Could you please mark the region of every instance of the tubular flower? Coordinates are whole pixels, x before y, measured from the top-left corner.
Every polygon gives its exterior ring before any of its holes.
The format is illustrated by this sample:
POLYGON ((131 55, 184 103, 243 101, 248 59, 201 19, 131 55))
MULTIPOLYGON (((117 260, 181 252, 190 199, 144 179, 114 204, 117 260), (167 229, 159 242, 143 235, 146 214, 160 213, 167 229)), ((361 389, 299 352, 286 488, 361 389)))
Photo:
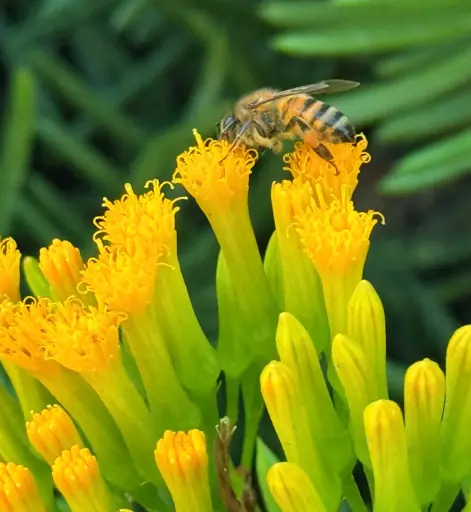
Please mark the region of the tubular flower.
POLYGON ((104 246, 97 240, 100 254, 98 258, 89 259, 83 273, 83 279, 89 291, 94 292, 100 305, 106 305, 114 310, 134 315, 143 313, 151 303, 153 298, 157 265, 157 260, 152 261, 144 251, 137 250, 131 255, 123 246, 104 246))
POLYGON ((193 196, 203 211, 207 216, 220 215, 231 208, 234 203, 247 201, 249 178, 257 157, 257 152, 239 146, 228 152, 230 146, 228 142, 209 139, 203 140, 197 131, 193 130, 197 145, 192 147, 177 158, 177 168, 173 177, 173 182, 182 184, 187 191, 193 196))
POLYGON ((424 506, 432 502, 439 490, 441 482, 440 457, 440 432, 445 396, 445 376, 436 362, 426 359, 410 366, 406 373, 404 385, 405 424, 412 480, 420 503, 424 506))
POLYGON ((330 342, 330 333, 321 281, 317 272, 302 246, 299 234, 295 228, 296 217, 300 215, 310 206, 313 192, 310 183, 295 179, 291 181, 286 181, 272 184, 271 195, 281 267, 282 279, 282 301, 284 311, 291 313, 302 322, 308 331, 319 352, 326 350, 330 342))
POLYGON ((41 501, 38 492, 35 481, 29 470, 25 467, 11 463, 0 463, 0 509, 4 512, 47 512, 41 501))
POLYGON ((105 310, 101 311, 93 307, 85 308, 76 300, 70 300, 63 304, 57 304, 54 312, 50 317, 50 323, 47 327, 47 338, 43 341, 46 357, 52 358, 67 368, 79 373, 97 393, 112 415, 122 434, 136 465, 144 477, 154 482, 159 482, 151 456, 154 439, 154 431, 158 432, 163 425, 166 411, 162 411, 159 425, 155 425, 145 404, 126 372, 121 360, 118 327, 123 318, 121 314, 105 310))
POLYGON ((57 458, 61 455, 62 451, 70 448, 75 445, 83 447, 83 442, 76 428, 68 414, 58 405, 49 406, 39 413, 33 413, 31 420, 26 423, 27 434, 30 442, 51 466, 57 458))
POLYGON ((113 509, 112 500, 108 489, 101 476, 98 464, 96 459, 86 447, 81 449, 78 445, 74 445, 70 450, 66 450, 62 452, 61 456, 57 458, 53 465, 52 470, 53 479, 55 484, 66 500, 72 512, 83 512, 87 510, 106 511, 113 509))
MULTIPOLYGON (((173 178, 173 182, 182 184, 195 199, 206 216, 212 227, 221 248, 227 268, 227 277, 230 282, 224 284, 233 288, 234 304, 231 313, 234 321, 238 322, 246 333, 242 341, 249 352, 266 360, 274 356, 274 347, 273 340, 276 327, 277 305, 267 280, 248 210, 248 189, 249 177, 256 158, 256 153, 239 146, 230 151, 228 142, 209 139, 203 141, 200 135, 194 130, 197 145, 177 157, 177 167, 173 178)), ((229 319, 219 318, 222 325, 229 319)))
POLYGON ((469 427, 471 420, 471 325, 465 325, 456 330, 448 344, 446 358, 446 398, 442 424, 441 436, 442 466, 447 479, 455 483, 460 482, 471 473, 471 439, 469 435, 469 427))
POLYGON ((369 358, 372 370, 374 373, 377 387, 381 394, 381 398, 388 398, 387 380, 386 371, 386 330, 384 310, 380 298, 371 284, 367 280, 362 280, 357 285, 349 301, 348 308, 347 330, 350 337, 356 340, 363 348, 365 355, 369 358))
POLYGON ((39 258, 39 267, 42 273, 49 283, 50 287, 51 297, 55 300, 65 300, 69 297, 74 296, 79 296, 81 300, 92 303, 93 299, 91 294, 86 295, 76 288, 82 278, 81 273, 84 268, 84 264, 79 249, 73 246, 70 242, 54 239, 52 243, 49 247, 40 249, 39 258))
POLYGON ((95 218, 94 222, 98 230, 94 236, 95 240, 100 239, 112 245, 123 247, 129 255, 133 255, 137 250, 147 255, 153 255, 159 259, 163 257, 168 253, 176 253, 175 215, 180 208, 174 205, 184 197, 173 200, 167 199, 162 191, 165 184, 173 188, 172 183, 161 183, 157 180, 153 180, 146 183, 145 188, 150 188, 148 192, 138 195, 134 191, 129 183, 125 184, 125 192, 119 200, 111 201, 105 198, 103 204, 106 210, 103 216, 95 218))
POLYGON ((367 449, 363 424, 363 415, 366 406, 372 402, 381 398, 381 393, 375 378, 374 372, 367 354, 361 345, 354 340, 339 333, 334 339, 332 345, 332 358, 336 372, 341 383, 349 408, 349 427, 357 455, 363 464, 369 467, 370 463, 367 449))
POLYGON ((215 352, 203 332, 193 309, 177 257, 177 235, 175 227, 175 216, 179 209, 175 204, 184 197, 173 200, 167 199, 162 191, 164 185, 174 186, 170 183, 160 184, 156 179, 145 185, 152 190, 138 196, 129 184, 124 185, 126 192, 120 199, 112 202, 105 198, 103 205, 106 209, 104 215, 95 219, 95 224, 99 230, 94 237, 100 252, 99 258, 90 260, 84 275, 85 284, 96 293, 100 301, 117 310, 126 312, 131 316, 150 314, 146 309, 152 307, 158 312, 155 319, 164 336, 167 348, 178 375, 185 386, 193 391, 207 393, 214 388, 220 369, 215 357, 215 352), (126 289, 128 293, 122 294, 121 289, 126 289))
POLYGON ((307 411, 292 371, 288 366, 276 361, 271 361, 263 370, 260 379, 262 395, 272 422, 288 461, 299 465, 307 474, 321 494, 321 498, 328 510, 333 509, 338 506, 340 499, 340 481, 337 475, 329 470, 324 458, 315 445, 309 423, 307 411))
POLYGON ((370 162, 371 156, 364 151, 367 147, 367 141, 364 135, 358 135, 355 144, 334 144, 324 143, 334 157, 337 170, 330 164, 317 155, 311 146, 302 142, 296 143, 294 152, 284 155, 284 160, 287 165, 284 169, 290 172, 296 180, 297 178, 304 182, 309 182, 315 192, 314 196, 319 195, 329 203, 334 199, 339 200, 345 196, 350 199, 358 183, 358 175, 362 164, 370 162))
POLYGON ((334 408, 314 345, 306 330, 296 318, 288 313, 281 313, 279 320, 276 338, 276 343, 281 362, 290 369, 300 394, 301 400, 305 405, 308 417, 309 425, 317 449, 324 455, 325 459, 333 468, 337 472, 342 472, 354 463, 353 451, 350 440, 334 408))
POLYGON ((176 512, 210 512, 212 508, 208 471, 208 458, 206 450, 206 440, 203 432, 199 430, 191 430, 186 433, 166 431, 163 436, 158 442, 154 453, 156 463, 169 489, 173 499, 176 512))
POLYGON ((19 293, 20 271, 20 261, 21 255, 18 249, 15 241, 11 238, 6 238, 2 240, 0 239, 0 300, 2 300, 5 296, 13 301, 17 301, 20 297, 19 293))
POLYGON ((287 462, 277 463, 271 467, 267 474, 267 481, 270 492, 283 512, 327 512, 327 509, 321 500, 318 493, 307 475, 298 465, 287 462))
POLYGON ((322 280, 332 337, 341 332, 346 332, 346 316, 348 302, 356 286, 360 282, 369 246, 369 241, 372 230, 377 222, 376 217, 377 213, 373 211, 363 212, 357 212, 351 201, 334 200, 329 206, 318 207, 314 204, 303 213, 297 217, 297 229, 300 234, 302 243, 306 252, 314 264, 322 280))
POLYGON ((109 413, 98 396, 79 375, 63 367, 57 362, 46 357, 46 347, 50 342, 49 337, 53 326, 54 306, 49 299, 37 299, 13 304, 5 301, 0 307, 0 356, 25 369, 37 378, 72 415, 80 424, 98 456, 111 481, 120 486, 139 486, 139 481, 134 474, 133 464, 128 454, 121 436, 109 413))
POLYGON ((406 510, 412 512, 420 512, 421 508, 418 502, 411 482, 403 418, 401 410, 397 404, 388 400, 379 400, 368 405, 364 412, 364 423, 366 435, 374 476, 374 510, 379 512, 395 510, 406 510))

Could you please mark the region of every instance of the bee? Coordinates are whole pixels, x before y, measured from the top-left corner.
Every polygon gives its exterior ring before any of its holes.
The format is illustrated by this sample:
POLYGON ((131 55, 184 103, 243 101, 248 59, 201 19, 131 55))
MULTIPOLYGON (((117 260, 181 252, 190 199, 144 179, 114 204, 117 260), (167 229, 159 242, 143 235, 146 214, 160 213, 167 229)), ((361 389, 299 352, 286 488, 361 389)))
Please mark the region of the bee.
POLYGON ((312 94, 326 94, 342 92, 355 88, 361 84, 357 82, 337 79, 333 79, 282 91, 266 88, 260 89, 239 99, 234 106, 232 114, 223 118, 218 124, 218 138, 232 143, 229 152, 241 143, 251 148, 267 148, 278 154, 283 150, 284 140, 300 139, 312 147, 316 154, 333 166, 337 175, 339 171, 335 164, 333 155, 323 142, 328 142, 333 144, 354 142, 356 133, 354 127, 344 114, 336 108, 314 98, 312 94))

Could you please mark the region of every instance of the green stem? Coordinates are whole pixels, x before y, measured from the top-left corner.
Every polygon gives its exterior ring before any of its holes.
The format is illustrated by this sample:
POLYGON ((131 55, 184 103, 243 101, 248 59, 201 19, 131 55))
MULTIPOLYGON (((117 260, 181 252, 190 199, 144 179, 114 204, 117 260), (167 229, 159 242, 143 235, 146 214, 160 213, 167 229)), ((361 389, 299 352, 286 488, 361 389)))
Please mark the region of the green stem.
POLYGON ((368 509, 362 498, 357 485, 352 474, 350 474, 344 481, 343 492, 346 500, 350 506, 353 512, 368 512, 368 509))
POLYGON ((264 405, 260 389, 260 376, 263 366, 260 362, 255 362, 248 369, 242 377, 242 393, 244 405, 245 419, 245 427, 241 463, 244 468, 251 469, 260 420, 264 409, 264 405))
POLYGON ((141 475, 158 486, 163 487, 163 481, 154 460, 153 453, 158 437, 156 433, 151 414, 137 390, 126 373, 121 363, 117 361, 115 365, 107 371, 99 374, 95 373, 88 373, 83 375, 100 397, 108 409, 119 428, 135 464, 141 475))
POLYGON ((225 378, 226 392, 226 415, 230 420, 232 424, 237 424, 239 412, 239 403, 240 383, 239 379, 230 376, 226 374, 225 378))

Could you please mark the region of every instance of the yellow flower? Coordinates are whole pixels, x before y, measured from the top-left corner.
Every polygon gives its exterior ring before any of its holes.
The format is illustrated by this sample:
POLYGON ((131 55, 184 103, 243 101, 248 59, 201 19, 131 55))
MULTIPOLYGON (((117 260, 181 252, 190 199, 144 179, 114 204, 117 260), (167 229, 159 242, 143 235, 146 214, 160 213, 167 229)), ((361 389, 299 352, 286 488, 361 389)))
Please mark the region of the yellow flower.
POLYGON ((79 296, 81 300, 93 303, 93 298, 91 294, 87 295, 76 288, 82 279, 81 273, 84 267, 84 264, 79 249, 73 246, 70 242, 54 239, 52 243, 49 247, 40 249, 39 258, 39 268, 49 283, 52 297, 55 300, 65 300, 69 297, 74 296, 79 296))
POLYGON ((286 456, 287 461, 297 464, 306 472, 317 489, 328 510, 333 509, 339 505, 340 499, 340 481, 338 475, 330 471, 322 455, 315 445, 308 417, 307 404, 305 404, 292 371, 288 366, 277 361, 272 361, 263 370, 260 377, 261 390, 269 415, 286 456))
POLYGON ((445 478, 450 481, 458 483, 471 473, 471 445, 469 433, 469 426, 471 422, 471 325, 465 325, 455 331, 448 344, 446 356, 446 377, 445 381, 446 389, 446 399, 443 415, 441 435, 441 462, 445 478))
POLYGON ((405 510, 412 512, 420 512, 421 508, 417 500, 411 481, 403 417, 399 406, 395 403, 388 400, 379 400, 368 405, 364 412, 364 424, 370 457, 374 475, 374 510, 380 512, 405 510))
POLYGON ((47 512, 40 499, 35 481, 29 470, 23 466, 10 463, 5 464, 0 462, 0 510, 3 512, 47 512))
POLYGON ((208 458, 206 450, 206 440, 203 432, 198 430, 191 430, 186 433, 166 431, 163 436, 158 442, 154 453, 156 463, 169 489, 173 499, 176 512, 209 512, 213 510, 212 506, 208 473, 208 458))
POLYGON ((247 150, 243 146, 239 146, 228 152, 230 146, 229 142, 209 139, 203 140, 197 131, 193 130, 197 145, 182 153, 177 159, 177 168, 173 177, 174 183, 180 183, 195 199, 205 214, 211 217, 216 214, 221 214, 231 208, 237 202, 246 200, 248 194, 249 176, 257 158, 257 153, 253 150, 247 150))
POLYGON ((26 423, 26 428, 29 441, 51 466, 56 459, 65 450, 70 449, 74 444, 83 447, 83 442, 74 424, 68 414, 58 405, 48 406, 48 407, 39 413, 33 413, 31 420, 26 423))
POLYGON ((12 238, 7 238, 2 240, 0 239, 0 300, 6 297, 13 301, 19 300, 20 296, 19 292, 20 270, 20 260, 21 256, 16 243, 12 238))
POLYGON ((406 372, 404 386, 405 425, 412 479, 420 503, 424 506, 432 502, 439 490, 441 482, 440 453, 440 438, 441 422, 445 398, 445 376, 438 364, 426 358, 410 366, 406 372))
POLYGON ((45 347, 49 344, 55 305, 48 299, 39 299, 12 304, 7 301, 0 305, 0 356, 25 369, 37 378, 72 415, 80 425, 111 480, 119 486, 130 487, 137 487, 140 483, 135 474, 132 463, 120 433, 100 398, 78 374, 65 368, 57 362, 50 359, 45 359, 46 351, 45 347))
POLYGON ((363 348, 365 355, 370 360, 371 368, 374 373, 377 387, 381 394, 381 398, 388 398, 388 394, 386 368, 386 334, 385 315, 381 300, 373 286, 367 280, 362 280, 357 285, 348 303, 347 322, 348 327, 347 331, 349 336, 359 343, 363 348))
POLYGON ((228 142, 209 139, 203 141, 200 135, 194 130, 197 145, 177 157, 177 167, 173 178, 173 182, 182 184, 195 199, 211 225, 221 248, 227 268, 227 278, 230 282, 223 284, 233 288, 232 318, 220 317, 220 325, 228 324, 235 320, 247 334, 242 340, 249 354, 258 356, 266 361, 275 355, 273 339, 276 327, 277 305, 267 280, 257 242, 253 230, 248 209, 248 192, 249 176, 256 159, 256 152, 239 146, 228 152, 230 146, 228 142))
POLYGON ((193 392, 205 394, 214 388, 220 369, 215 356, 215 352, 206 337, 195 315, 181 271, 177 254, 177 234, 175 228, 175 216, 179 209, 175 204, 180 198, 173 200, 167 199, 162 191, 164 185, 155 180, 146 184, 153 189, 138 196, 128 183, 125 187, 126 193, 118 200, 112 202, 106 199, 104 215, 95 219, 95 223, 99 230, 94 236, 99 252, 99 257, 90 259, 83 274, 85 284, 89 290, 94 291, 99 303, 129 315, 123 328, 133 331, 134 335, 128 337, 133 355, 141 372, 148 393, 152 396, 148 386, 156 379, 144 369, 150 365, 145 361, 152 361, 158 366, 157 359, 166 359, 170 356, 176 372, 184 385, 193 392), (148 331, 146 343, 135 338, 134 324, 140 324, 140 331, 148 331), (147 342, 154 337, 153 345, 147 342))
POLYGON ((169 408, 164 408, 163 400, 169 401, 167 397, 161 400, 162 406, 158 422, 152 417, 145 403, 131 381, 123 365, 121 358, 118 327, 124 316, 108 310, 101 310, 91 307, 85 308, 78 300, 69 300, 64 304, 57 304, 49 318, 49 323, 45 326, 46 336, 43 341, 46 357, 52 358, 67 368, 79 373, 97 393, 112 415, 122 434, 135 463, 141 474, 152 482, 160 483, 151 455, 155 439, 154 434, 164 430, 167 421, 171 421, 169 408))
POLYGON ((131 255, 137 250, 148 255, 154 255, 158 259, 171 252, 175 253, 176 247, 175 215, 180 208, 175 206, 177 201, 186 198, 182 197, 173 200, 167 199, 162 191, 165 184, 173 188, 172 184, 167 182, 161 183, 157 180, 153 180, 146 183, 145 188, 151 188, 148 192, 138 195, 134 191, 129 183, 125 184, 125 192, 119 200, 111 201, 105 198, 103 204, 106 210, 103 216, 96 217, 94 222, 98 230, 94 236, 95 240, 100 239, 109 244, 125 248, 126 252, 131 255))
POLYGON ((377 222, 377 213, 373 211, 363 212, 356 211, 351 201, 335 199, 330 205, 319 207, 314 203, 304 212, 297 216, 297 227, 305 250, 315 266, 322 280, 332 337, 341 332, 346 332, 346 315, 348 302, 356 286, 360 282, 370 242, 370 236, 373 228, 377 222))
POLYGON ((268 486, 282 512, 327 512, 327 509, 323 503, 319 495, 306 473, 297 465, 288 462, 274 464, 267 473, 267 478, 268 486))
POLYGON ((123 246, 104 246, 99 243, 99 257, 89 259, 83 273, 83 279, 89 290, 94 292, 100 305, 108 305, 111 309, 129 314, 140 314, 151 304, 154 292, 157 261, 148 256, 145 251, 137 250, 132 254, 128 253, 123 246))
POLYGON ((309 427, 317 450, 323 454, 328 465, 335 471, 340 473, 346 470, 350 470, 354 460, 351 441, 334 408, 315 347, 306 330, 303 326, 295 317, 288 313, 282 313, 279 318, 276 340, 276 344, 281 362, 290 369, 302 402, 305 406, 308 418, 309 427))
POLYGON ((345 196, 350 199, 358 183, 358 176, 361 165, 370 161, 370 155, 365 152, 367 141, 364 135, 359 135, 355 143, 351 144, 334 144, 324 143, 334 157, 338 173, 332 165, 321 158, 315 153, 312 147, 302 142, 296 143, 294 152, 284 155, 284 160, 288 165, 284 168, 292 174, 294 178, 298 178, 302 181, 310 183, 316 195, 320 195, 328 202, 334 199, 340 199, 345 196))
POLYGON ((296 178, 292 181, 284 181, 280 183, 273 183, 271 195, 281 267, 282 283, 282 298, 283 310, 293 314, 307 329, 319 352, 326 350, 330 343, 330 334, 322 286, 318 273, 307 255, 301 243, 300 236, 295 227, 296 220, 311 204, 313 193, 310 183, 301 181, 296 178))
POLYGON ((89 510, 99 510, 107 511, 113 509, 112 500, 108 489, 101 476, 98 464, 96 459, 86 447, 81 449, 78 445, 74 445, 70 450, 66 450, 62 452, 61 456, 57 458, 53 465, 52 470, 53 479, 55 484, 66 500, 72 512, 83 512, 89 510))

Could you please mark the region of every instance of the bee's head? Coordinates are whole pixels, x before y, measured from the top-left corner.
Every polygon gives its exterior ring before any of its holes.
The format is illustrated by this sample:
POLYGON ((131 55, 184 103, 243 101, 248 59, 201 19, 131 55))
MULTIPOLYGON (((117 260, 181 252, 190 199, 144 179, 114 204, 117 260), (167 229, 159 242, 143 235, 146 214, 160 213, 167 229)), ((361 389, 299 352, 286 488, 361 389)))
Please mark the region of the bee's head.
POLYGON ((234 115, 230 115, 223 118, 217 125, 217 135, 219 140, 225 140, 229 142, 233 142, 239 130, 241 124, 239 119, 233 116, 234 115))

